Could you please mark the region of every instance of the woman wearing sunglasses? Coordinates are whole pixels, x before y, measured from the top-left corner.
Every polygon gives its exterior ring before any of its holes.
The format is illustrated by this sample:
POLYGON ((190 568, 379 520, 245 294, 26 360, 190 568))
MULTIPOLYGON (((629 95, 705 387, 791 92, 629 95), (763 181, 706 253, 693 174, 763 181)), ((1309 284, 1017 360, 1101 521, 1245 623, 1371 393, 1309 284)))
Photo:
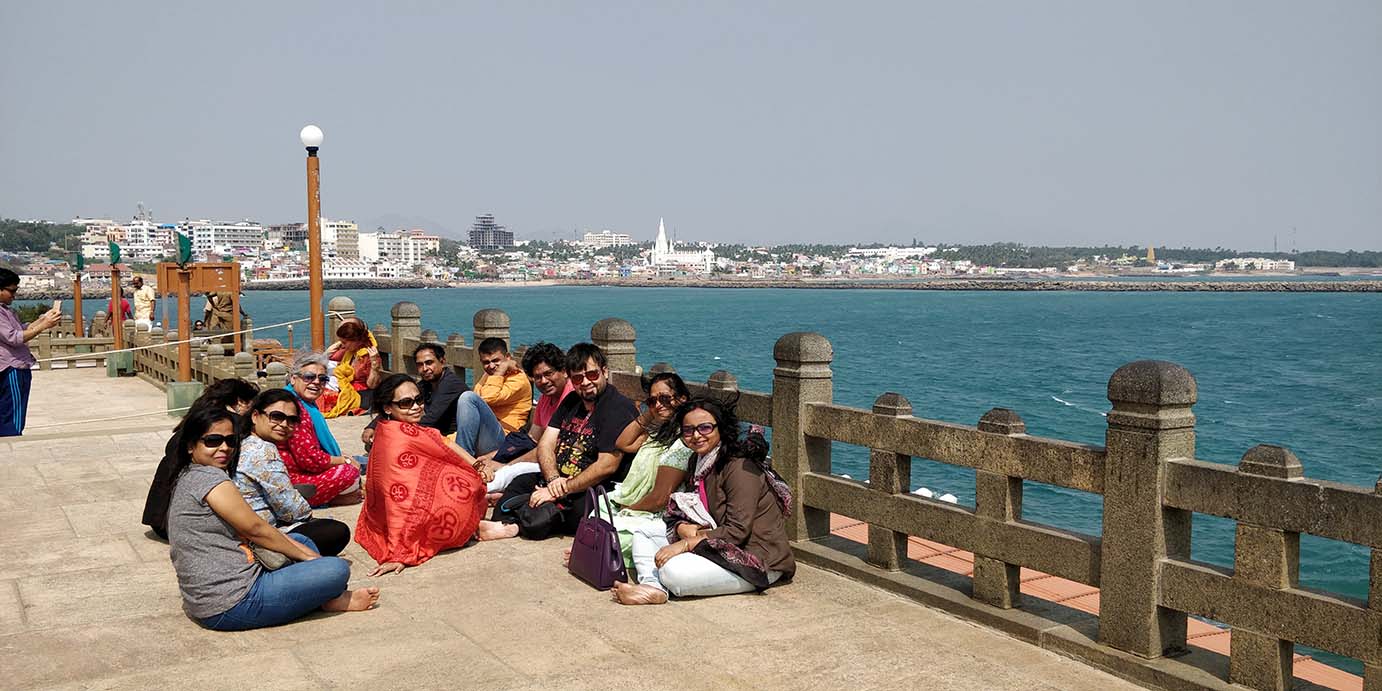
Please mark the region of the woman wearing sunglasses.
POLYGON ((300 421, 287 441, 277 444, 279 453, 294 484, 311 484, 317 488, 311 500, 313 506, 354 504, 360 501, 361 473, 357 462, 343 455, 318 404, 332 377, 327 372, 328 362, 325 355, 309 352, 297 356, 293 363, 291 380, 286 388, 297 397, 300 421))
MULTIPOLYGON (((611 521, 616 529, 627 567, 651 578, 654 570, 650 553, 643 563, 633 561, 631 549, 634 531, 638 529, 665 533, 662 515, 671 493, 680 489, 684 482, 691 452, 678 438, 667 443, 651 437, 671 418, 677 407, 690 398, 690 393, 681 377, 674 372, 663 371, 643 376, 641 383, 647 396, 642 413, 627 426, 616 442, 617 447, 624 452, 635 454, 625 477, 608 496, 616 511, 611 521)), ((615 583, 614 598, 619 599, 627 583, 615 583)))
POLYGON ((296 398, 292 392, 282 389, 271 389, 258 394, 251 403, 248 430, 242 442, 234 480, 245 500, 260 517, 289 534, 309 538, 309 546, 324 556, 336 556, 349 544, 350 530, 346 524, 332 519, 313 518, 309 503, 292 483, 287 469, 277 452, 277 444, 286 442, 301 421, 296 398))
POLYGON ((635 563, 646 560, 650 550, 655 571, 647 581, 640 572, 639 584, 620 587, 615 599, 626 604, 658 604, 666 602, 668 593, 681 597, 726 595, 761 590, 791 580, 796 568, 785 530, 785 520, 792 499, 786 485, 767 462, 765 441, 755 432, 742 439, 732 403, 701 398, 682 404, 655 437, 666 444, 677 437, 693 451, 691 491, 673 494, 667 507, 666 524, 678 539, 668 545, 667 532, 641 531, 634 532, 633 549, 635 563))
MULTIPOLYGON (((365 501, 356 526, 356 540, 378 563, 370 577, 401 572, 405 567, 421 565, 443 550, 462 547, 476 535, 482 540, 497 537, 479 528, 486 506, 486 483, 494 477, 485 464, 445 437, 437 429, 418 425, 425 411, 419 388, 407 374, 395 374, 384 379, 374 392, 374 411, 379 417, 370 454, 365 501)), ((502 530, 505 526, 492 524, 502 530)))
POLYGON ((187 615, 204 627, 217 630, 242 630, 285 624, 320 608, 329 611, 359 611, 371 608, 379 597, 379 588, 346 589, 350 574, 349 563, 337 557, 323 557, 307 547, 301 535, 293 540, 252 511, 231 479, 237 465, 239 440, 229 410, 204 408, 188 412, 178 437, 176 473, 167 512, 170 553, 187 615), (295 561, 275 571, 265 570, 257 561, 248 542, 287 555, 295 561))

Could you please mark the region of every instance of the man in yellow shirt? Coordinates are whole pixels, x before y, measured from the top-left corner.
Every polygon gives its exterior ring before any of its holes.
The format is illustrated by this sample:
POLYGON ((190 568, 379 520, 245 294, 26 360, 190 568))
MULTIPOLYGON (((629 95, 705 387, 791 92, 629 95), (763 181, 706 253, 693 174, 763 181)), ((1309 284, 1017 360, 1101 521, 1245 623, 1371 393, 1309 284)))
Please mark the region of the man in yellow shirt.
POLYGON ((519 365, 512 358, 504 340, 497 338, 486 338, 478 344, 476 350, 485 372, 476 382, 472 391, 465 392, 457 399, 456 412, 457 422, 456 443, 472 455, 479 457, 495 451, 503 442, 505 434, 521 429, 527 424, 532 405, 532 389, 530 381, 519 365))
POLYGON ((142 322, 152 328, 157 295, 153 287, 145 285, 142 277, 136 276, 132 279, 133 291, 133 316, 137 323, 142 322))

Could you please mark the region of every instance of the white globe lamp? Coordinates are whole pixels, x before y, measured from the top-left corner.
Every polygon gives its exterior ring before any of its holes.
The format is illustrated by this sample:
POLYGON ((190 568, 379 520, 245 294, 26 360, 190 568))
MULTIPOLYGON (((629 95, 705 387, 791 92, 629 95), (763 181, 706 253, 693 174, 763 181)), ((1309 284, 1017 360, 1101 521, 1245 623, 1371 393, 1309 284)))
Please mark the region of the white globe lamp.
POLYGON ((317 125, 306 125, 300 132, 300 139, 305 148, 310 150, 317 149, 322 143, 324 136, 322 131, 317 125))

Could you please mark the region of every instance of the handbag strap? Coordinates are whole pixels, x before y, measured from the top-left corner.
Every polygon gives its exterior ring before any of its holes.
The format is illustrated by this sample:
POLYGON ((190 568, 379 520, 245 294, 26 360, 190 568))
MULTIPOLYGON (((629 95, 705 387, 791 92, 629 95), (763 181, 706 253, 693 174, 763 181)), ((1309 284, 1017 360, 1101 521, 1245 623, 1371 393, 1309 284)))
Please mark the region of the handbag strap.
POLYGON ((614 514, 611 502, 604 487, 599 485, 587 489, 587 495, 589 503, 595 514, 598 518, 599 503, 603 499, 604 506, 609 516, 609 520, 612 526, 614 514))

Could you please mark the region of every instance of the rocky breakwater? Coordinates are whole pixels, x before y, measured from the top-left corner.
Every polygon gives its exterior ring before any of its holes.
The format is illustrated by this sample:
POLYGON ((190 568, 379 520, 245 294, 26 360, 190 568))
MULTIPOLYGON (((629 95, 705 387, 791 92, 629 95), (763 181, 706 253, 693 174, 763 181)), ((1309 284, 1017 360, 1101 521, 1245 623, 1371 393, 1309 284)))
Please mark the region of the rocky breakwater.
POLYGON ((1075 291, 1098 292, 1282 292, 1305 293, 1331 292, 1372 293, 1382 292, 1382 280, 1320 281, 1273 280, 1217 281, 1133 281, 966 279, 962 278, 907 281, 869 280, 779 280, 677 278, 673 279, 641 279, 574 281, 565 284, 655 288, 681 287, 736 288, 837 289, 895 289, 949 291, 1075 291))

